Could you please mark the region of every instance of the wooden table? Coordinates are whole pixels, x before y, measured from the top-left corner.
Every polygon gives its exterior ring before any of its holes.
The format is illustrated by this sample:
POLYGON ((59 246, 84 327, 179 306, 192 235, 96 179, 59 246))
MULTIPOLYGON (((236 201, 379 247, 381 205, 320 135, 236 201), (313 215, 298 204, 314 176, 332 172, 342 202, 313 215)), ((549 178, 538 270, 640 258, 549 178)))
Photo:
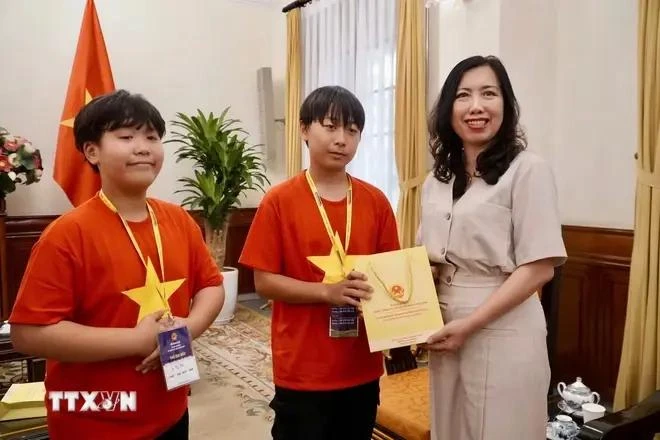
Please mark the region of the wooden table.
MULTIPOLYGON (((551 422, 555 420, 557 415, 561 414, 568 415, 580 428, 584 425, 584 421, 583 417, 574 413, 569 414, 562 411, 558 406, 558 404, 562 399, 556 392, 554 394, 548 397, 548 413, 549 421, 551 422)), ((605 415, 611 414, 611 405, 606 402, 599 402, 606 408, 605 415)))
POLYGON ((12 421, 0 422, 0 439, 5 440, 44 440, 49 439, 46 418, 31 418, 33 419, 14 420, 12 421))
MULTIPOLYGON (((44 440, 49 438, 45 418, 34 418, 29 419, 0 422, 0 439, 5 440, 44 440)), ((45 372, 45 360, 26 355, 15 351, 8 336, 0 336, 0 364, 12 362, 25 362, 27 365, 27 382, 36 382, 44 380, 45 372)), ((9 387, 0 384, 0 398, 4 395, 8 388, 9 387)))

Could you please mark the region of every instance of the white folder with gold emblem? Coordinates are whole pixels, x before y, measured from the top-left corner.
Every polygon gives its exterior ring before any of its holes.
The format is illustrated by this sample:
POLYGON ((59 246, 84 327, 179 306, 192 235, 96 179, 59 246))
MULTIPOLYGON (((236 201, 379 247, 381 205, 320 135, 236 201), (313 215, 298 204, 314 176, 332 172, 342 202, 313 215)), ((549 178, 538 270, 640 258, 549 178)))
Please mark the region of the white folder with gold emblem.
POLYGON ((425 343, 429 336, 442 328, 443 321, 429 262, 425 246, 357 257, 353 270, 366 274, 369 283, 374 289, 370 300, 361 300, 362 312, 371 352, 416 344, 425 343))

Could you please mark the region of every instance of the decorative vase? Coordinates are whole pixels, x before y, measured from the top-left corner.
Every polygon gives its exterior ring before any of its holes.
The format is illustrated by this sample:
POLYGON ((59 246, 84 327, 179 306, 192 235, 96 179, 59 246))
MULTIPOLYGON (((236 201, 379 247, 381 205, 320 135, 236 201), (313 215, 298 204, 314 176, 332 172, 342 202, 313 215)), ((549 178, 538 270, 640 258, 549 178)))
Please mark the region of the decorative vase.
POLYGON ((4 194, 0 194, 0 215, 6 215, 6 201, 5 196, 4 194))
POLYGON ((234 267, 224 266, 226 251, 226 240, 229 223, 228 220, 221 228, 215 229, 212 228, 207 220, 205 223, 206 241, 207 245, 212 256, 223 276, 223 285, 225 293, 224 303, 222 308, 214 323, 219 324, 225 324, 229 322, 233 319, 237 302, 238 288, 238 269, 234 267))
POLYGON ((223 279, 223 283, 225 294, 224 305, 214 322, 217 324, 225 324, 231 322, 234 317, 237 302, 238 290, 238 276, 239 272, 237 268, 228 266, 225 266, 222 271, 223 279))

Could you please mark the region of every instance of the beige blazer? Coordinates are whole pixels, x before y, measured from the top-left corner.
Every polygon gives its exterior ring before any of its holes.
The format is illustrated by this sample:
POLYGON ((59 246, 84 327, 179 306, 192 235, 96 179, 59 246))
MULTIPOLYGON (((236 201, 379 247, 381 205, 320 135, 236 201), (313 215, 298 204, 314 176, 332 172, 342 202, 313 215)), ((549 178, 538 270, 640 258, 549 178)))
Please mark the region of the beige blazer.
POLYGON ((514 160, 499 182, 492 186, 476 177, 463 196, 454 203, 452 199, 453 178, 449 183, 441 183, 431 174, 426 178, 421 195, 421 221, 417 234, 417 243, 425 245, 432 262, 450 264, 458 271, 465 271, 480 276, 499 276, 512 273, 518 266, 544 258, 553 258, 555 266, 563 264, 567 257, 562 235, 555 178, 552 169, 542 157, 530 151, 523 151, 514 160))

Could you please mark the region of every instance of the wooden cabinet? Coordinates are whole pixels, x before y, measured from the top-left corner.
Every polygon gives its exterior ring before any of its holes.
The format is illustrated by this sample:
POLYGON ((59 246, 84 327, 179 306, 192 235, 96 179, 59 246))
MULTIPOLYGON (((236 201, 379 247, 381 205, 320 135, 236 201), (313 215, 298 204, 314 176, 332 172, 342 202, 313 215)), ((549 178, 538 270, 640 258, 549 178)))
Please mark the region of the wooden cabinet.
POLYGON ((5 244, 8 257, 6 261, 7 276, 6 287, 3 293, 2 310, 2 316, 4 320, 8 318, 14 303, 21 281, 24 272, 27 265, 32 248, 45 228, 57 217, 55 216, 28 216, 24 217, 6 217, 6 225, 5 244))

